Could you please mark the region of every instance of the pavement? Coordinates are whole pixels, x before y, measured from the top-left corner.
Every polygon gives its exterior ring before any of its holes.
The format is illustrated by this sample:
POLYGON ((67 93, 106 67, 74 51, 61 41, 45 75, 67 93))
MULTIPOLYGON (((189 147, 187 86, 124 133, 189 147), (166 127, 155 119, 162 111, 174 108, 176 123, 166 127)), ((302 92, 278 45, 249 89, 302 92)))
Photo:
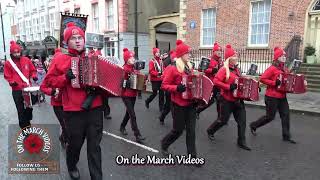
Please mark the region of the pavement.
MULTIPOLYGON (((221 180, 318 180, 320 176, 319 168, 320 164, 320 146, 319 142, 320 136, 320 124, 319 117, 298 113, 291 113, 291 131, 293 138, 299 143, 294 145, 281 141, 281 123, 278 113, 275 120, 263 128, 257 130, 258 136, 252 136, 247 129, 247 144, 252 148, 251 152, 241 150, 236 146, 237 132, 237 125, 231 116, 229 124, 217 132, 215 142, 209 141, 205 130, 217 117, 214 105, 202 113, 196 125, 196 141, 198 156, 205 158, 205 165, 201 168, 192 167, 183 165, 167 166, 155 166, 151 165, 145 166, 120 166, 116 164, 115 159, 119 154, 129 158, 136 153, 141 157, 148 155, 154 155, 161 157, 159 153, 150 151, 150 149, 130 143, 134 138, 129 122, 127 126, 128 136, 121 136, 119 132, 120 124, 126 110, 120 98, 110 98, 112 120, 104 120, 104 135, 101 142, 102 156, 103 180, 110 180, 198 180, 202 179, 221 180), (115 138, 119 136, 124 139, 115 138)), ((2 126, 0 133, 0 180, 69 180, 65 162, 65 152, 61 148, 60 159, 60 174, 42 175, 18 174, 12 175, 7 173, 8 163, 8 124, 17 124, 17 115, 10 89, 4 79, 0 75, 0 122, 2 126)), ((156 100, 150 104, 150 109, 144 108, 145 93, 143 99, 136 102, 137 123, 142 134, 147 138, 145 145, 155 150, 160 150, 160 140, 171 130, 172 124, 171 114, 165 121, 165 125, 161 126, 158 119, 159 113, 156 100)), ((34 118, 32 123, 59 124, 48 102, 39 106, 34 107, 34 118)), ((86 144, 84 144, 78 165, 81 173, 81 180, 90 180, 87 161, 86 144)), ((186 154, 185 133, 168 149, 175 155, 186 154)), ((247 125, 266 113, 263 109, 252 107, 247 107, 247 125)))
MULTIPOLYGON (((304 114, 314 115, 319 117, 318 121, 319 119, 320 121, 320 93, 312 92, 307 92, 303 94, 287 94, 287 98, 291 112, 294 112, 304 114)), ((259 101, 254 102, 250 101, 245 102, 248 106, 252 106, 264 108, 265 106, 264 98, 265 94, 265 88, 262 88, 262 90, 260 93, 259 101)))

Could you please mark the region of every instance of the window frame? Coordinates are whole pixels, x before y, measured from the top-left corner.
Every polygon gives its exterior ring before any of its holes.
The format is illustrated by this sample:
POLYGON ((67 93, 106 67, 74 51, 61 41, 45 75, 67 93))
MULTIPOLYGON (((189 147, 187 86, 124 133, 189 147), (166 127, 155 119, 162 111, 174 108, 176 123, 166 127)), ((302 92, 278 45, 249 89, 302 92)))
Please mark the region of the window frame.
POLYGON ((114 12, 114 1, 112 0, 105 0, 106 8, 105 6, 106 12, 106 29, 109 31, 111 31, 115 29, 114 22, 115 22, 114 19, 115 21, 114 17, 115 19, 114 12), (111 19, 112 17, 112 24, 110 29, 110 24, 109 19, 111 19), (113 13, 110 13, 110 5, 111 3, 112 7, 111 12, 113 13))
POLYGON ((95 32, 99 32, 99 7, 98 3, 93 3, 92 5, 91 3, 92 15, 92 31, 95 32))
POLYGON ((252 27, 251 29, 252 23, 251 25, 252 20, 253 8, 253 3, 258 2, 262 2, 267 0, 250 0, 249 18, 248 37, 247 46, 247 47, 254 48, 264 48, 269 47, 270 42, 271 26, 272 9, 272 4, 273 0, 270 0, 270 9, 269 24, 268 28, 269 28, 267 44, 253 44, 251 43, 251 39, 252 27))
POLYGON ((215 7, 211 7, 213 8, 202 9, 201 12, 201 18, 200 33, 200 47, 207 48, 207 47, 211 47, 213 46, 216 39, 216 35, 217 27, 216 29, 217 21, 217 8, 215 7), (203 17, 204 13, 204 10, 210 10, 210 9, 214 11, 215 15, 214 30, 214 34, 213 43, 210 45, 204 45, 203 36, 203 31, 204 21, 203 17))

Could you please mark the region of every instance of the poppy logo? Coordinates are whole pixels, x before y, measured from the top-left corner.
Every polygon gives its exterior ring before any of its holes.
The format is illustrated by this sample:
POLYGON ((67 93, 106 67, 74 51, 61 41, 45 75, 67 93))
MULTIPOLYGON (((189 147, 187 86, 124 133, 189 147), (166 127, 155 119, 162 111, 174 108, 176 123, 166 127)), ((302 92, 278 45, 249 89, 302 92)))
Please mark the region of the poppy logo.
POLYGON ((77 29, 73 29, 72 31, 72 35, 76 35, 80 33, 79 32, 77 29))

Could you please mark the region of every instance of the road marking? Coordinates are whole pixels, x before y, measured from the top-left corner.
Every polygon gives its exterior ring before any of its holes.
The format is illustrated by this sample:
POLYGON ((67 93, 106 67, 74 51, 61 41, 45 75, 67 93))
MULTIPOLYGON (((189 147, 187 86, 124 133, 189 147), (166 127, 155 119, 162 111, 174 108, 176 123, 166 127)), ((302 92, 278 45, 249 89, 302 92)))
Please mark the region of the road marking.
POLYGON ((146 146, 142 144, 140 144, 136 142, 129 140, 114 134, 108 132, 104 130, 103 133, 103 134, 111 136, 117 139, 119 139, 131 144, 138 146, 144 149, 155 153, 159 153, 159 151, 153 148, 146 146))

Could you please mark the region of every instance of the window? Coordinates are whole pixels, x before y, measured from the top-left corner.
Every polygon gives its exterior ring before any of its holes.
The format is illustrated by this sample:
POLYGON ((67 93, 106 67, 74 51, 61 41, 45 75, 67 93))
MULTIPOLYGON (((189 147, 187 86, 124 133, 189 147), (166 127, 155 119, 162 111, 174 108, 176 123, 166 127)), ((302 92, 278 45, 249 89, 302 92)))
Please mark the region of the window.
POLYGON ((271 5, 271 0, 264 0, 262 1, 252 1, 251 4, 251 12, 249 32, 249 39, 248 37, 249 42, 249 46, 260 47, 267 47, 269 42, 270 25, 271 5))
POLYGON ((96 4, 92 4, 92 16, 93 20, 92 23, 93 21, 92 28, 93 32, 98 32, 99 30, 99 14, 98 3, 94 3, 96 4))
POLYGON ((202 13, 201 30, 201 46, 204 47, 213 46, 215 40, 216 24, 216 10, 214 9, 204 9, 203 11, 202 9, 202 13))
POLYGON ((114 42, 106 41, 105 44, 105 54, 106 56, 110 56, 114 57, 115 55, 115 43, 114 42))
POLYGON ((74 8, 74 13, 76 14, 80 14, 80 8, 76 8, 75 10, 74 8))
POLYGON ((318 0, 315 4, 312 10, 315 11, 319 11, 320 9, 320 0, 318 0))
POLYGON ((114 13, 113 4, 113 0, 107 0, 105 4, 106 6, 106 21, 107 19, 106 28, 108 30, 113 30, 114 28, 114 13))

